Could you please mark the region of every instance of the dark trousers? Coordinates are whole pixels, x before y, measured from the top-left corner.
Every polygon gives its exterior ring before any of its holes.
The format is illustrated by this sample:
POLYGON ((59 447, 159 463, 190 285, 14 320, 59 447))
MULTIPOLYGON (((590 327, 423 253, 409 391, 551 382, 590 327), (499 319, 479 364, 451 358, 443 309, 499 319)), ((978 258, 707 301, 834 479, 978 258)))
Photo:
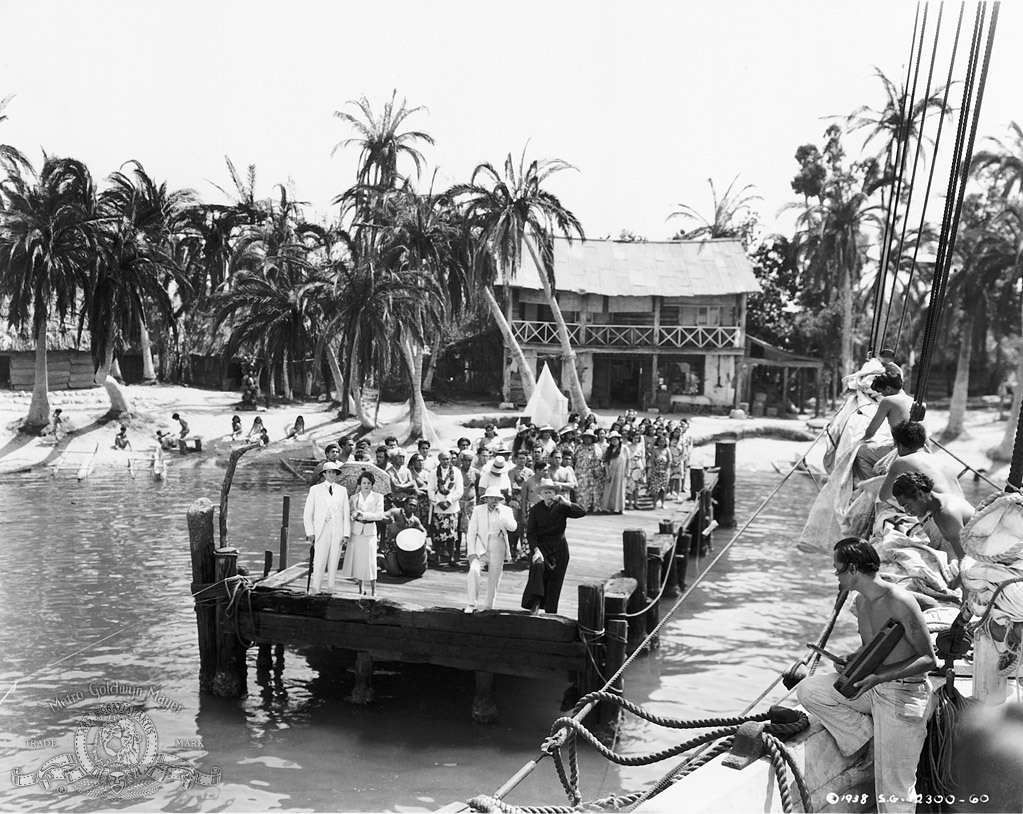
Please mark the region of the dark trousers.
POLYGON ((536 543, 545 559, 543 608, 546 613, 557 613, 561 593, 569 561, 569 550, 566 538, 563 536, 554 540, 540 540, 536 543))

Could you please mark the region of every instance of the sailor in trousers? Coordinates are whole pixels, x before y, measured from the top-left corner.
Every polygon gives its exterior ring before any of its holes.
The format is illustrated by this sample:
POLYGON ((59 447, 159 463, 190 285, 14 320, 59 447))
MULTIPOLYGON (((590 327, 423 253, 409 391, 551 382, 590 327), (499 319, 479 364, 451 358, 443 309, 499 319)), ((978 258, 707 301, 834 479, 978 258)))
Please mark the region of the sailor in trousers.
POLYGON ((327 591, 334 591, 341 548, 348 543, 351 533, 349 501, 347 489, 337 482, 340 465, 329 460, 323 466, 324 482, 311 486, 304 507, 304 524, 307 540, 314 544, 314 553, 311 583, 311 593, 319 593, 325 567, 327 571, 327 591))
POLYGON ((488 590, 485 608, 493 610, 508 549, 508 534, 516 530, 517 525, 513 512, 509 507, 500 505, 504 498, 501 489, 495 484, 489 487, 483 495, 484 502, 475 508, 469 522, 467 534, 467 549, 469 560, 466 613, 475 612, 482 578, 481 571, 484 565, 488 567, 488 590))

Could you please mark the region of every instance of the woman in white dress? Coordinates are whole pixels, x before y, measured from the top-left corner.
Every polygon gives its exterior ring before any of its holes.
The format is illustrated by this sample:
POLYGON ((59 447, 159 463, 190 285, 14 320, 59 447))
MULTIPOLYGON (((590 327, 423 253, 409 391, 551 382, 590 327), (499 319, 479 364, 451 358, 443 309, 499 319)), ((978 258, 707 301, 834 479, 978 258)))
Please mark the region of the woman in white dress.
POLYGON ((365 471, 360 474, 358 481, 358 490, 350 498, 351 518, 351 534, 341 571, 342 578, 353 578, 359 581, 360 596, 365 593, 365 583, 369 581, 369 595, 374 597, 377 572, 377 522, 385 519, 383 495, 373 491, 375 479, 372 473, 365 471))

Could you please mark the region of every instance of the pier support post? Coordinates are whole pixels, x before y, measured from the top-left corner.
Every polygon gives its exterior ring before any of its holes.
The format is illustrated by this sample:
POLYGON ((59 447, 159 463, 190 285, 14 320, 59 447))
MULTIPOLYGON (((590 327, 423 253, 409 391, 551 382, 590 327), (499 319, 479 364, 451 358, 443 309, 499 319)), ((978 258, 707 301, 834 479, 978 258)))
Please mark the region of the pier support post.
POLYGON ((717 441, 715 447, 715 466, 719 468, 718 479, 714 490, 716 503, 714 517, 722 528, 735 528, 735 476, 736 442, 732 440, 717 441))
POLYGON ((360 651, 356 654, 355 671, 355 686, 347 700, 352 703, 363 705, 369 704, 373 699, 372 679, 373 663, 372 657, 369 653, 360 651))
MULTIPOLYGON (((655 549, 648 554, 647 565, 647 595, 650 605, 644 616, 645 620, 646 635, 650 634, 656 627, 660 620, 659 601, 662 573, 662 561, 659 550, 655 549)), ((658 637, 654 637, 649 644, 651 649, 658 647, 659 643, 658 637)))
POLYGON ((698 495, 702 492, 705 487, 705 470, 701 467, 690 467, 689 471, 690 481, 690 498, 694 501, 698 499, 698 495))
MULTIPOLYGON (((217 595, 216 617, 217 625, 217 648, 216 671, 213 682, 212 693, 224 697, 242 697, 246 692, 246 646, 238 639, 236 620, 228 617, 229 598, 227 590, 221 587, 217 595)), ((216 569, 216 582, 221 583, 237 575, 238 549, 228 547, 218 549, 214 552, 216 569)), ((233 612, 238 613, 240 609, 236 607, 233 612)))
MULTIPOLYGON (((628 626, 624 619, 606 619, 606 646, 605 677, 609 679, 621 668, 626 659, 628 626)), ((620 716, 620 708, 607 703, 602 703, 599 708, 599 724, 598 735, 605 744, 611 741, 617 728, 620 716)), ((613 681, 608 690, 620 696, 624 694, 624 674, 613 681)))
POLYGON ((291 499, 289 495, 284 495, 282 503, 282 517, 280 533, 280 550, 278 572, 287 569, 290 526, 290 505, 291 499))
POLYGON ((604 611, 605 598, 604 593, 604 583, 583 583, 578 586, 578 620, 579 634, 588 651, 588 656, 584 659, 581 679, 580 696, 600 689, 604 682, 602 674, 604 659, 605 616, 604 611))
POLYGON ((216 609, 213 602, 214 594, 212 590, 202 590, 215 582, 213 505, 207 498, 200 498, 193 503, 187 513, 192 569, 192 594, 203 591, 196 599, 196 613, 199 655, 199 687, 201 692, 212 692, 217 663, 217 638, 216 609))
POLYGON ((686 533, 684 529, 680 529, 677 536, 677 540, 675 552, 675 568, 678 587, 680 592, 684 593, 687 588, 687 580, 689 556, 692 550, 693 540, 692 535, 686 533))
MULTIPOLYGON (((637 588, 630 597, 627 608, 628 612, 638 614, 647 603, 647 543, 645 531, 638 529, 626 529, 623 533, 623 555, 625 576, 636 580, 637 588)), ((628 638, 629 652, 634 651, 642 641, 646 631, 646 621, 642 614, 628 618, 628 638)))
POLYGON ((494 690, 494 674, 489 672, 475 671, 475 694, 472 706, 472 719, 478 723, 490 725, 496 723, 497 711, 494 690))

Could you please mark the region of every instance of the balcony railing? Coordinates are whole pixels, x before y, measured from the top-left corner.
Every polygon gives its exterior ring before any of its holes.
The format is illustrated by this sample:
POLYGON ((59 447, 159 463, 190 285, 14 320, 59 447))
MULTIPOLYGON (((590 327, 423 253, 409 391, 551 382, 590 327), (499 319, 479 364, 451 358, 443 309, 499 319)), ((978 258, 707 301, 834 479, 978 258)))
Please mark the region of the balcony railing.
MULTIPOLYGON (((741 329, 737 326, 662 326, 656 329, 652 326, 643 326, 567 323, 570 340, 574 346, 596 348, 627 348, 638 347, 649 348, 706 349, 741 348, 741 329)), ((517 341, 523 344, 559 345, 556 323, 522 320, 513 320, 512 329, 517 341)))

